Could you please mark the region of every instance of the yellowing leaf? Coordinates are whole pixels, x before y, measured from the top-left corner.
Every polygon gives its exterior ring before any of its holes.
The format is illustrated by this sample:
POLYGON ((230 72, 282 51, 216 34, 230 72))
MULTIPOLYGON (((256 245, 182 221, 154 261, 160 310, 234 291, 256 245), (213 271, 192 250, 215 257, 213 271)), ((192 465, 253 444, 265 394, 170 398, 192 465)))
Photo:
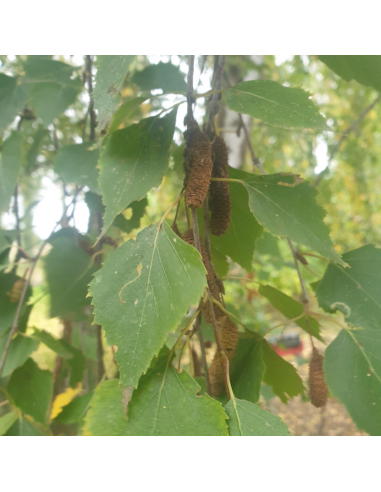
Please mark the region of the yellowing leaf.
POLYGON ((79 383, 75 389, 71 388, 67 388, 66 391, 58 395, 55 399, 53 403, 51 411, 50 418, 52 420, 58 416, 62 411, 64 407, 68 405, 82 390, 82 383, 79 383))

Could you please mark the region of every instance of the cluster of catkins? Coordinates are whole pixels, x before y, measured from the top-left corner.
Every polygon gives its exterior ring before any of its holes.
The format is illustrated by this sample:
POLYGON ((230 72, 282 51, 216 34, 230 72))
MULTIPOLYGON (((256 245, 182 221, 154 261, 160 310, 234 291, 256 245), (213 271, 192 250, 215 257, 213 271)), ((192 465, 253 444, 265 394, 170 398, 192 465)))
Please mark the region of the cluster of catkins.
MULTIPOLYGON (((186 145, 184 153, 185 188, 186 192, 186 205, 192 209, 200 209, 209 193, 210 221, 210 230, 213 235, 222 236, 229 228, 231 212, 229 185, 227 181, 211 181, 211 178, 228 178, 228 153, 226 145, 223 139, 217 136, 211 144, 207 136, 196 123, 192 122, 184 134, 186 145)), ((207 323, 212 323, 213 314, 220 334, 222 347, 230 362, 234 359, 238 341, 238 328, 220 308, 213 303, 213 313, 209 311, 209 307, 206 303, 203 307, 203 314, 207 323)), ((201 254, 207 273, 207 283, 211 296, 220 303, 223 290, 223 285, 216 273, 210 258, 203 245, 201 245, 201 254)), ((224 370, 217 350, 209 370, 211 389, 214 396, 220 395, 224 388, 224 370)), ((189 230, 182 234, 175 230, 187 244, 195 246, 193 231, 189 230)))

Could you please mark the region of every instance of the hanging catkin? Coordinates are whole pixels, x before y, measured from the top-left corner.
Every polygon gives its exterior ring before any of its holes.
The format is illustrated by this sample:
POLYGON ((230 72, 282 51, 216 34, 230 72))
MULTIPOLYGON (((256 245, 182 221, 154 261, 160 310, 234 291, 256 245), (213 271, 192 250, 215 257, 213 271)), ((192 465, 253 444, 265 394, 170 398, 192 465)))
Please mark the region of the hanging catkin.
MULTIPOLYGON (((225 317, 221 324, 220 332, 221 344, 224 351, 229 361, 232 362, 235 356, 239 338, 237 326, 227 317, 225 317)), ((209 373, 212 393, 213 396, 217 396, 221 394, 224 388, 224 369, 217 349, 209 369, 209 373)))
MULTIPOLYGON (((218 286, 216 282, 214 268, 209 259, 203 244, 201 244, 201 254, 204 265, 207 271, 207 275, 206 276, 209 290, 213 298, 220 302, 220 292, 218 286)), ((193 232, 190 228, 180 237, 187 243, 195 247, 194 237, 193 232)), ((208 324, 211 324, 212 318, 209 308, 208 304, 203 305, 203 312, 205 319, 208 324)), ((213 305, 214 313, 217 322, 226 315, 221 310, 218 306, 213 305)))
POLYGON ((19 278, 13 285, 11 290, 8 294, 12 303, 15 303, 19 301, 25 284, 25 280, 21 278, 19 278))
MULTIPOLYGON (((210 186, 209 193, 210 198, 209 205, 211 213, 210 220, 210 230, 213 235, 218 236, 225 234, 229 227, 231 216, 231 203, 229 187, 229 183, 220 181, 212 181, 210 186)), ((216 136, 212 148, 212 157, 213 163, 212 178, 228 178, 228 151, 224 140, 220 137, 216 136)))
POLYGON ((314 346, 313 353, 310 364, 309 374, 310 394, 310 398, 311 402, 314 406, 318 408, 323 407, 326 405, 328 398, 328 388, 325 380, 323 366, 323 362, 324 358, 320 354, 314 346))
POLYGON ((186 143, 186 147, 184 151, 184 164, 186 196, 186 205, 193 210, 201 207, 208 193, 213 165, 211 155, 211 146, 208 138, 200 129, 195 121, 184 133, 186 143))

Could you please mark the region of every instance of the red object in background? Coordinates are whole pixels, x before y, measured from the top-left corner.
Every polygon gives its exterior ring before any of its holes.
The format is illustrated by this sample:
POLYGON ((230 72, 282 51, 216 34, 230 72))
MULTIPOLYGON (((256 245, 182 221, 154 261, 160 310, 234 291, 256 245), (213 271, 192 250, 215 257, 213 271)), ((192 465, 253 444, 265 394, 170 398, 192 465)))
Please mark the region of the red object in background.
POLYGON ((274 341, 271 345, 278 355, 282 356, 288 355, 292 355, 296 356, 300 354, 303 350, 303 344, 300 339, 299 335, 293 333, 291 334, 284 334, 274 340, 274 341))
POLYGON ((278 345, 272 346, 278 355, 282 356, 282 357, 286 355, 300 355, 303 350, 303 344, 302 341, 299 347, 288 348, 286 347, 282 347, 278 345))

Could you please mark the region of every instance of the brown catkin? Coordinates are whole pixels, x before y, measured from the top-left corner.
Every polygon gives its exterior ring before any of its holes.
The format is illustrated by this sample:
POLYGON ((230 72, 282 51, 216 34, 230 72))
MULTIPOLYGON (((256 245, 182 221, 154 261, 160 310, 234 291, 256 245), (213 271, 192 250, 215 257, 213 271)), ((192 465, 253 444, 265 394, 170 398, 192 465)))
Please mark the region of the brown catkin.
MULTIPOLYGON (((212 181, 209 190, 209 205, 211 213, 210 220, 210 230, 213 235, 217 236, 221 236, 226 233, 229 227, 231 218, 231 203, 229 187, 229 183, 220 181, 212 181)), ((212 148, 212 157, 213 163, 212 178, 228 178, 228 151, 224 140, 220 137, 216 136, 212 148)))
POLYGON ((310 398, 311 402, 314 406, 318 408, 323 407, 326 405, 328 398, 328 388, 325 379, 323 367, 323 356, 319 353, 315 347, 313 349, 313 353, 310 364, 309 374, 310 394, 310 398))
MULTIPOLYGON (((238 330, 235 324, 227 317, 225 317, 221 324, 220 333, 222 347, 229 361, 232 362, 235 356, 239 337, 238 330)), ((212 393, 213 396, 217 396, 221 394, 224 388, 224 369, 217 349, 209 369, 209 373, 212 393)))
MULTIPOLYGON (((201 244, 201 254, 204 265, 207 271, 207 275, 206 276, 209 290, 211 294, 216 300, 220 302, 220 292, 218 286, 216 282, 214 268, 209 259, 203 244, 201 244)), ((193 231, 189 229, 182 235, 182 239, 187 243, 195 247, 193 231)), ((211 314, 209 311, 208 303, 203 306, 203 312, 205 319, 208 324, 211 324, 212 320, 211 314)), ((213 304, 214 313, 217 322, 225 316, 225 315, 219 307, 213 304)))
POLYGON ((184 134, 186 145, 184 153, 184 167, 186 174, 185 184, 186 192, 186 205, 193 210, 201 207, 208 193, 213 165, 211 154, 211 146, 208 137, 200 129, 197 123, 193 123, 184 134))
POLYGON ((8 294, 12 303, 15 303, 19 301, 24 287, 25 281, 24 279, 20 278, 13 285, 11 290, 8 294))

